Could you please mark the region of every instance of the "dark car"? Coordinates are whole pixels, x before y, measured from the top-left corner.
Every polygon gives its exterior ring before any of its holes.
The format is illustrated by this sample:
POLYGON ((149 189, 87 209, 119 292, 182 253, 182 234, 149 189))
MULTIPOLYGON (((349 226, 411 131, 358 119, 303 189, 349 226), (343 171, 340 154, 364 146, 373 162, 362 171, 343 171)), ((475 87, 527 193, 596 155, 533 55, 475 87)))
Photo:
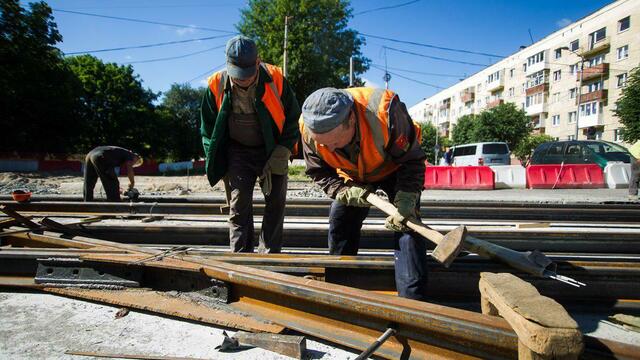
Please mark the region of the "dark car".
POLYGON ((530 161, 531 165, 548 164, 584 164, 595 163, 604 168, 609 161, 615 161, 627 163, 631 163, 632 156, 627 149, 620 145, 606 141, 596 140, 581 140, 577 141, 563 141, 547 142, 540 145, 535 149, 530 161))

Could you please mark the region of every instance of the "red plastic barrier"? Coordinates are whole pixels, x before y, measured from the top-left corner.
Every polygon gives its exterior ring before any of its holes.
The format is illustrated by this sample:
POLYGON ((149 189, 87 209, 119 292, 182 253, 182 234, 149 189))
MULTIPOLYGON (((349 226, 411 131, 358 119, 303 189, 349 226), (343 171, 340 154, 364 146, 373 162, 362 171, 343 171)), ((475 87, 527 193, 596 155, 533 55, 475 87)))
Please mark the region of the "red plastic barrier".
POLYGON ((494 174, 490 167, 486 166, 427 166, 425 172, 424 189, 431 189, 468 190, 493 190, 495 186, 494 174))
MULTIPOLYGON (((158 163, 154 160, 150 159, 145 159, 142 165, 139 167, 134 168, 135 175, 157 175, 159 171, 158 167, 158 163)), ((126 167, 121 165, 120 170, 120 176, 126 176, 127 174, 126 167)))
POLYGON ((38 171, 69 171, 78 172, 78 173, 82 171, 82 162, 78 161, 64 160, 41 160, 38 164, 38 171))
POLYGON ((556 188, 561 189, 584 188, 602 188, 606 187, 603 171, 597 164, 553 164, 549 165, 531 165, 526 168, 526 175, 528 187, 532 189, 549 189, 556 188))
POLYGON ((198 160, 193 162, 193 168, 196 169, 204 168, 205 166, 205 160, 198 160))

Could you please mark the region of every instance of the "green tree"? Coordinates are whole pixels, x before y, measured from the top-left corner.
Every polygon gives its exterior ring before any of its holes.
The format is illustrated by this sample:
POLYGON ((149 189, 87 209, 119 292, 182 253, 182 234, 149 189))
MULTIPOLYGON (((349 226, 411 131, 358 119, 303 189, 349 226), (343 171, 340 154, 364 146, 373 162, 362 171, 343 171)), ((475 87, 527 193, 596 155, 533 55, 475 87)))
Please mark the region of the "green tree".
POLYGON ((134 150, 145 156, 163 157, 165 152, 165 141, 169 133, 163 132, 153 101, 158 97, 150 90, 144 89, 141 82, 131 66, 120 66, 114 63, 105 63, 89 54, 65 59, 80 81, 81 97, 81 115, 84 121, 82 136, 77 139, 80 150, 85 152, 96 146, 103 145, 117 145, 134 150))
POLYGON ((31 3, 29 12, 21 7, 19 0, 1 0, 0 5, 0 82, 0 108, 2 112, 0 119, 0 151, 56 152, 60 153, 72 150, 75 145, 74 140, 78 133, 80 120, 76 111, 78 105, 75 79, 73 74, 65 64, 61 53, 55 46, 62 38, 53 19, 51 8, 44 2, 31 3))
POLYGON ((554 138, 548 135, 544 134, 530 134, 522 139, 517 146, 513 152, 520 162, 524 165, 528 162, 532 154, 536 147, 545 142, 554 141, 554 138))
POLYGON ((438 135, 438 142, 440 150, 438 155, 438 159, 436 162, 434 158, 435 156, 436 134, 436 127, 432 123, 428 122, 422 122, 418 124, 420 125, 422 138, 421 147, 425 153, 427 157, 429 163, 437 165, 440 159, 444 154, 443 149, 447 146, 449 146, 450 142, 448 138, 438 135))
POLYGON ((621 95, 616 102, 616 107, 613 111, 623 125, 623 133, 622 135, 625 142, 629 143, 633 143, 640 140, 640 68, 636 68, 631 74, 628 79, 626 85, 623 89, 621 95))
POLYGON ((531 121, 524 111, 519 109, 512 103, 505 103, 488 110, 483 111, 478 115, 474 141, 478 142, 499 141, 507 142, 510 149, 515 149, 523 138, 530 134, 532 127, 531 121))
POLYGON ((171 88, 164 94, 163 100, 158 110, 163 119, 163 125, 169 130, 166 144, 168 160, 175 161, 197 159, 203 156, 203 148, 201 143, 199 114, 202 95, 204 92, 204 88, 193 88, 187 83, 183 84, 172 84, 171 88))
POLYGON ((287 76, 300 103, 312 92, 318 88, 329 87, 343 88, 348 86, 349 64, 350 55, 354 57, 354 75, 365 73, 369 67, 370 60, 362 55, 361 48, 365 42, 364 38, 359 36, 356 31, 348 28, 348 22, 352 15, 352 11, 349 7, 349 2, 345 0, 250 0, 246 9, 242 10, 241 20, 237 27, 240 32, 256 41, 261 58, 266 62, 282 66, 283 62, 283 52, 285 16, 290 16, 288 32, 287 76))
POLYGON ((457 145, 475 142, 476 140, 477 117, 472 114, 468 115, 465 115, 459 118, 454 126, 452 130, 452 139, 453 143, 457 145))

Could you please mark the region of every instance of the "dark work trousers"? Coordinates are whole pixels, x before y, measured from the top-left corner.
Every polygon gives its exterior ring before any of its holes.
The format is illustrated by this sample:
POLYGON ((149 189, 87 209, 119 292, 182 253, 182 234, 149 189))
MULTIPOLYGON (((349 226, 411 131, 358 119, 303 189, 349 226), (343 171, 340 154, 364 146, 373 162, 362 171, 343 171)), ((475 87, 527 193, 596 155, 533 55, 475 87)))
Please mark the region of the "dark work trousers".
MULTIPOLYGON (((396 286, 399 296, 417 300, 424 300, 426 296, 427 278, 427 261, 425 241, 413 232, 394 232, 394 239, 395 277, 396 286)), ((369 211, 368 207, 363 208, 347 206, 337 201, 333 201, 331 205, 329 223, 329 235, 328 239, 330 254, 335 255, 357 255, 359 247, 360 233, 363 222, 369 211)), ((395 196, 395 175, 392 174, 388 179, 383 182, 375 184, 368 184, 385 191, 392 203, 395 196)), ((415 209, 419 210, 419 198, 415 209)))
POLYGON ((93 201, 94 198, 93 193, 98 177, 100 179, 106 194, 108 201, 117 202, 121 201, 119 190, 119 182, 114 167, 105 164, 102 158, 102 152, 90 152, 85 159, 84 181, 83 192, 84 201, 93 201))
POLYGON ((635 160, 631 157, 631 171, 629 183, 629 195, 638 195, 638 183, 640 179, 640 160, 635 160))
MULTIPOLYGON (((229 164, 226 176, 231 191, 229 224, 230 228, 230 247, 233 252, 253 252, 254 246, 253 199, 253 191, 257 178, 261 175, 267 160, 264 147, 247 147, 232 141, 228 151, 229 164)), ((286 198, 288 176, 284 175, 272 175, 272 189, 270 195, 265 197, 265 208, 259 241, 258 252, 263 253, 280 253, 282 245, 284 212, 286 198)))

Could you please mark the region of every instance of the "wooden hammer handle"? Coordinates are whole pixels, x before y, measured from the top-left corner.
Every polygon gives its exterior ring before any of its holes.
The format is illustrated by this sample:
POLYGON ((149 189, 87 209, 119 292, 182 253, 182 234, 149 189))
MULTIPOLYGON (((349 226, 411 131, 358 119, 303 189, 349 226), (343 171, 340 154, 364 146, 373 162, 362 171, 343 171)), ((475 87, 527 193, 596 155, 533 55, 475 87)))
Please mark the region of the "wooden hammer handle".
MULTIPOLYGON (((434 243, 438 245, 443 241, 444 235, 437 231, 432 229, 417 220, 415 221, 407 221, 406 225, 412 230, 416 232, 434 243)), ((397 213, 397 208, 392 204, 386 201, 373 193, 368 193, 366 200, 374 206, 390 216, 392 216, 397 213)))

